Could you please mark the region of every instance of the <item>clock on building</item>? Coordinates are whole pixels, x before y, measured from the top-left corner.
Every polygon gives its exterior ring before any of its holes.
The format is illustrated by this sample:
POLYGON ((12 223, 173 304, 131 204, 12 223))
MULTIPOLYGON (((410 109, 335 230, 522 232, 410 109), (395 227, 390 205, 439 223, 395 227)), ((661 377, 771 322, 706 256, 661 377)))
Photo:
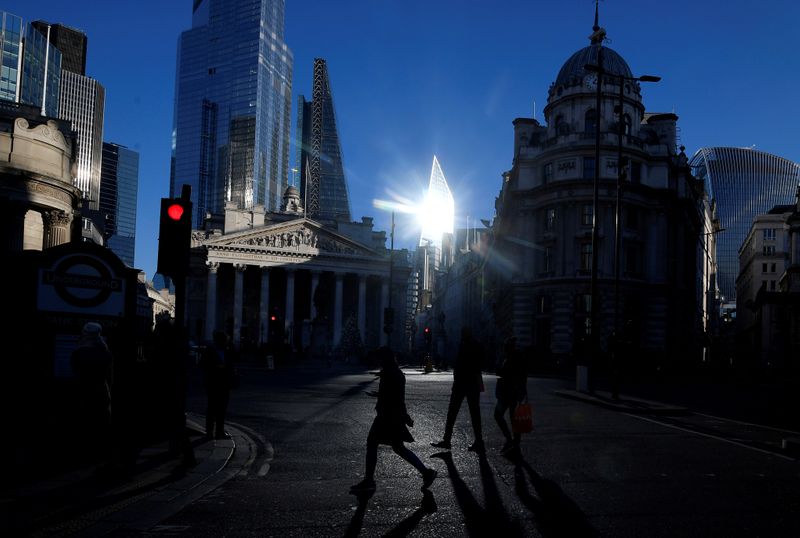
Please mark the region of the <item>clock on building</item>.
POLYGON ((598 78, 596 74, 588 74, 584 79, 584 85, 587 89, 594 90, 597 88, 598 78))

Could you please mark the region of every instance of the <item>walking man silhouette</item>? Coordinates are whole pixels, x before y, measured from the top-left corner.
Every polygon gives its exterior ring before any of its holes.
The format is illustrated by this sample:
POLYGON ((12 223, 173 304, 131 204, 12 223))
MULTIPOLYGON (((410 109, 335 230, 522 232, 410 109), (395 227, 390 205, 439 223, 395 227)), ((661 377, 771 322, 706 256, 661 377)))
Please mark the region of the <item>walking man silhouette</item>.
POLYGON ((470 327, 462 328, 461 340, 453 372, 453 383, 449 403, 444 434, 442 441, 431 443, 435 448, 450 449, 454 425, 463 400, 466 398, 470 414, 475 440, 468 450, 481 453, 484 449, 482 436, 481 419, 479 403, 480 393, 483 389, 483 383, 481 375, 481 364, 483 357, 483 349, 481 345, 473 336, 470 327))
POLYGON ((414 442, 413 438, 407 427, 413 427, 413 421, 407 412, 405 401, 405 376, 398 366, 393 353, 388 347, 382 346, 377 353, 381 366, 379 387, 377 392, 367 392, 369 396, 377 397, 376 416, 370 429, 367 440, 366 466, 365 479, 351 487, 351 494, 372 493, 376 488, 374 477, 377 463, 377 450, 379 443, 391 446, 394 452, 417 469, 421 473, 423 480, 423 492, 431 485, 437 474, 436 470, 425 467, 417 455, 405 446, 404 442, 414 442))
POLYGON ((500 452, 507 454, 519 450, 521 434, 516 432, 512 435, 504 416, 507 410, 512 420, 517 406, 527 395, 527 373, 524 358, 517 348, 515 337, 509 337, 506 342, 504 359, 497 372, 498 376, 496 387, 497 402, 494 413, 494 417, 506 441, 500 452))

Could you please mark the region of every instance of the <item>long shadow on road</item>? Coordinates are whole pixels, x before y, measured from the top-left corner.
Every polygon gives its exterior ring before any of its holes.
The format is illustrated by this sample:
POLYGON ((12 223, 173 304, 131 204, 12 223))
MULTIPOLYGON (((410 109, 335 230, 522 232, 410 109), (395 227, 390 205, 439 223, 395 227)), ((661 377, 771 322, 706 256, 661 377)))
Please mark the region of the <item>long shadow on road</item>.
POLYGON ((520 455, 514 458, 515 468, 515 490, 522 503, 533 513, 538 529, 544 537, 594 538, 600 536, 597 530, 593 528, 577 504, 565 494, 561 488, 553 481, 541 477, 520 455), (529 483, 533 486, 536 496, 529 491, 529 483))
POLYGON ((481 476, 486 500, 486 508, 482 507, 461 477, 454 463, 451 452, 441 452, 430 455, 431 457, 441 459, 446 465, 456 499, 464 517, 468 536, 496 536, 511 537, 524 536, 517 522, 511 522, 503 505, 495 484, 492 471, 484 455, 480 455, 481 476))
MULTIPOLYGON (((409 535, 417 526, 425 516, 436 512, 438 509, 434 496, 429 490, 424 490, 422 499, 419 507, 385 535, 387 537, 404 537, 409 535)), ((363 493, 357 494, 358 504, 344 535, 344 538, 354 538, 358 536, 362 530, 364 518, 369 501, 374 492, 363 493)))

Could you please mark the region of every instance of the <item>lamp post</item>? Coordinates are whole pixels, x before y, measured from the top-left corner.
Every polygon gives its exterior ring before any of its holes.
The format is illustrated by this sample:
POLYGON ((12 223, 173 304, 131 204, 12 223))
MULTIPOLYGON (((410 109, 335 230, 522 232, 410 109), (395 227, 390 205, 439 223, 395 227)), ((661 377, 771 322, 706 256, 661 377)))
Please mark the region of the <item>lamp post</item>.
MULTIPOLYGON (((597 72, 598 78, 596 101, 597 116, 596 127, 594 194, 593 209, 592 246, 592 280, 591 329, 593 347, 595 352, 599 352, 599 341, 595 325, 597 318, 597 258, 597 231, 596 222, 597 218, 600 143, 599 123, 601 100, 602 76, 616 77, 619 87, 619 104, 614 108, 618 116, 617 132, 618 136, 617 153, 617 174, 615 208, 614 272, 614 328, 615 348, 618 347, 619 333, 619 294, 621 214, 621 193, 625 172, 622 153, 623 147, 623 137, 625 128, 624 115, 624 90, 625 82, 659 82, 661 77, 649 75, 644 75, 637 77, 628 77, 620 74, 610 73, 605 70, 602 63, 602 46, 598 52, 598 65, 587 64, 583 67, 588 71, 597 72)), ((618 398, 618 370, 615 356, 612 371, 612 398, 618 398)))

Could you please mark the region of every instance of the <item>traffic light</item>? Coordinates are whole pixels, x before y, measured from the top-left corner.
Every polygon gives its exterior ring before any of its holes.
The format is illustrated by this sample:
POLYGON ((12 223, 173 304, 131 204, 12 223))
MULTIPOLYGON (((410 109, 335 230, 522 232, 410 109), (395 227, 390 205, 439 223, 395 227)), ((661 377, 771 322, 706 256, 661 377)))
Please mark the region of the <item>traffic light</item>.
POLYGON ((157 271, 163 275, 178 279, 187 276, 189 265, 189 255, 191 240, 192 202, 187 198, 161 198, 161 204, 157 271))
POLYGON ((430 327, 426 326, 424 329, 424 334, 425 342, 426 344, 430 344, 432 339, 432 333, 430 327))

